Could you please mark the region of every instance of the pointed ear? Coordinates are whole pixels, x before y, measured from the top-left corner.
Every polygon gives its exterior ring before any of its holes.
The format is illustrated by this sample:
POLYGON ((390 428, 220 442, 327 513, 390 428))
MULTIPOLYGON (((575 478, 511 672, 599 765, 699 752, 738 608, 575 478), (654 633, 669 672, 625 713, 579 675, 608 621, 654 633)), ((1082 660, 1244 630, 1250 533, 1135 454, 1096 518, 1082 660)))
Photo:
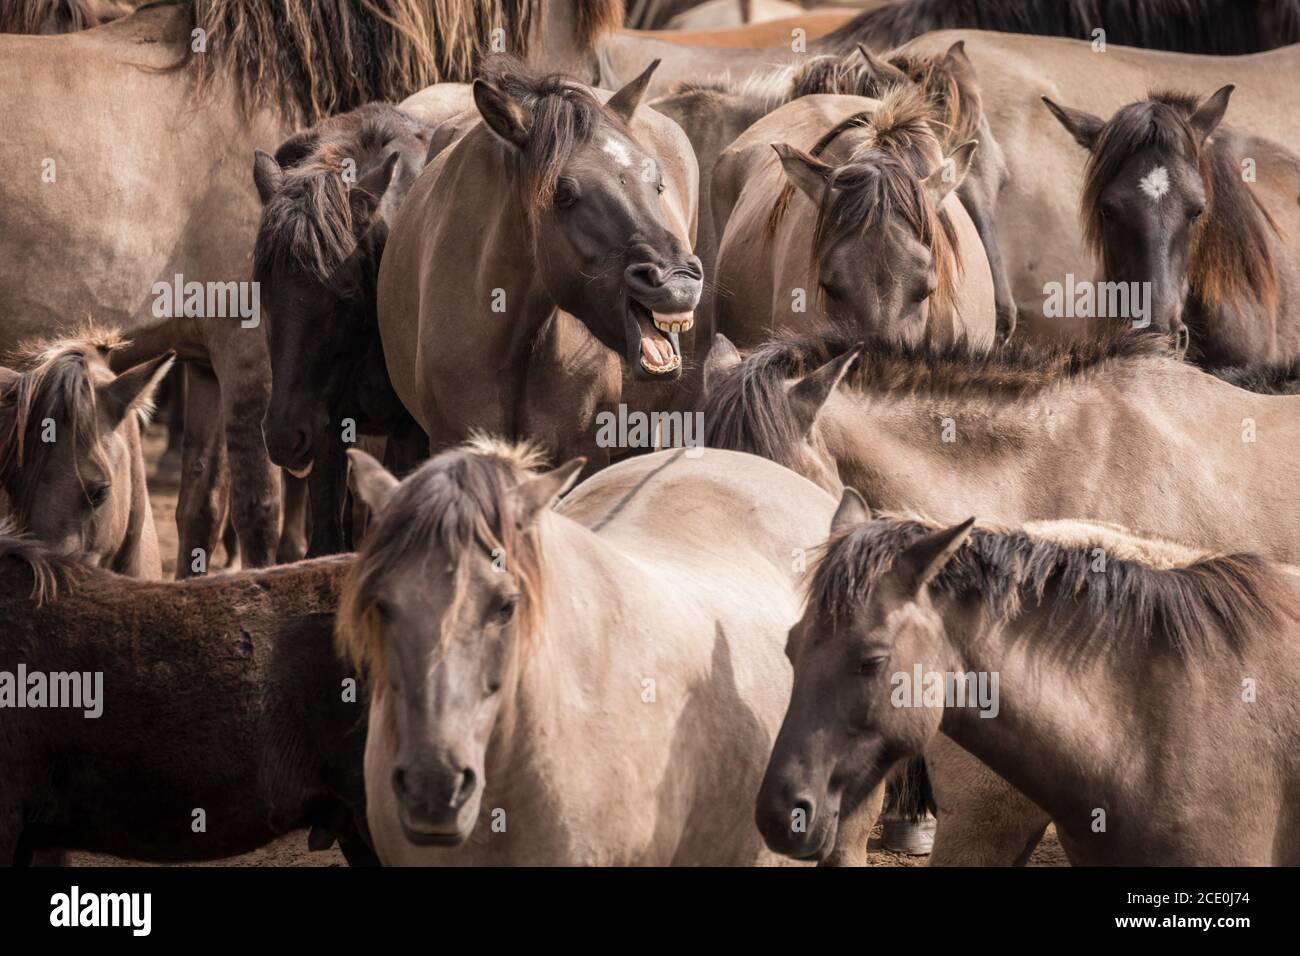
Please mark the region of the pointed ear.
POLYGON ((831 528, 832 535, 871 520, 872 516, 869 506, 858 492, 850 487, 844 487, 839 505, 832 519, 831 528))
POLYGON ((974 67, 964 47, 965 40, 961 39, 953 43, 946 53, 944 58, 951 66, 955 72, 974 78, 974 67))
POLYGON ((175 360, 175 353, 171 351, 126 370, 110 382, 96 389, 96 401, 109 417, 114 427, 121 423, 131 413, 144 410, 151 411, 155 390, 175 360))
POLYGON ((350 482, 358 496, 373 514, 377 515, 383 511, 400 483, 379 461, 361 449, 349 449, 347 453, 350 463, 350 482))
POLYGON ((260 149, 256 149, 253 170, 254 181, 263 206, 276 194, 283 185, 284 174, 282 169, 274 157, 260 149))
POLYGON ((873 54, 864 44, 858 43, 857 48, 867 65, 869 75, 881 91, 897 86, 911 86, 911 79, 898 68, 886 60, 873 54))
POLYGON ((979 141, 972 140, 959 146, 946 156, 942 163, 924 180, 923 185, 936 209, 943 201, 947 195, 959 187, 969 171, 979 141))
POLYGON ((858 346, 808 374, 789 390, 788 397, 792 414, 801 434, 806 436, 811 430, 822 407, 861 352, 861 346, 858 346))
POLYGON ((788 179, 816 203, 820 204, 826 183, 833 168, 799 149, 784 143, 771 143, 773 148, 779 157, 788 179))
POLYGON ((1196 110, 1190 119, 1190 124, 1199 136, 1199 143, 1203 144, 1220 123, 1227 109, 1230 98, 1235 88, 1233 84, 1229 84, 1219 89, 1202 103, 1196 110))
POLYGON ((475 103, 485 123, 497 136, 508 144, 521 150, 527 145, 531 124, 531 118, 521 105, 506 93, 483 79, 475 79, 472 89, 475 103))
POLYGON ((917 595, 932 581, 970 534, 976 518, 972 517, 957 525, 929 533, 914 542, 897 557, 891 573, 897 576, 906 593, 917 595))
POLYGON ((742 359, 734 344, 723 334, 717 332, 713 339, 712 347, 705 359, 703 371, 703 381, 705 392, 709 389, 711 381, 716 381, 716 377, 741 363, 742 359))
POLYGON ((655 59, 639 76, 619 89, 606 103, 606 109, 623 120, 625 124, 630 123, 635 112, 643 97, 652 76, 660 63, 660 59, 655 59))
POLYGON ((523 481, 510 492, 517 526, 522 529, 534 524, 543 513, 549 510, 563 493, 572 486, 587 461, 586 457, 577 457, 552 470, 523 481))
POLYGON ((354 226, 364 226, 377 209, 392 181, 400 156, 395 150, 386 159, 383 164, 367 172, 352 188, 349 193, 349 200, 353 208, 354 216, 354 226))
POLYGON ((1088 150, 1092 149, 1099 134, 1105 123, 1101 118, 1089 113, 1067 107, 1060 106, 1044 95, 1041 99, 1048 109, 1081 146, 1088 150))

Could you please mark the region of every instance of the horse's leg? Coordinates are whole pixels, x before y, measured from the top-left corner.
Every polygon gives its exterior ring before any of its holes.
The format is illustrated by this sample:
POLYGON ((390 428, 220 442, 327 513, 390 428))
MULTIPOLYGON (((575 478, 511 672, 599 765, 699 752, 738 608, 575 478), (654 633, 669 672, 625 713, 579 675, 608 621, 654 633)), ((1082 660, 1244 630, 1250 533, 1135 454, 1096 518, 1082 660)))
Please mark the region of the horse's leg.
POLYGON ((351 519, 349 514, 345 519, 347 461, 342 441, 328 431, 324 434, 317 435, 314 452, 315 465, 308 479, 311 503, 311 531, 308 557, 315 557, 343 552, 346 548, 344 522, 351 519))
POLYGON ((263 567, 273 563, 278 545, 280 513, 279 469, 271 463, 263 440, 261 424, 269 401, 270 387, 270 368, 263 333, 257 329, 243 329, 233 322, 234 328, 223 329, 224 336, 211 350, 214 369, 219 381, 227 452, 230 469, 237 479, 232 485, 231 515, 239 536, 242 567, 247 568, 263 567))
POLYGON ((855 867, 866 866, 868 843, 871 831, 882 810, 887 785, 883 781, 850 813, 840 820, 832 853, 817 865, 824 867, 855 867))
POLYGON ((308 552, 307 531, 309 499, 309 480, 297 478, 287 471, 282 470, 281 481, 283 507, 282 526, 276 559, 277 563, 291 563, 302 559, 308 552))
POLYGON ((220 538, 224 508, 222 498, 225 475, 225 446, 221 439, 220 392, 216 378, 210 370, 188 362, 185 366, 184 417, 181 479, 176 514, 178 541, 175 575, 178 580, 194 575, 195 549, 201 549, 205 570, 210 563, 220 538))
POLYGON ((949 738, 939 735, 926 749, 926 759, 932 788, 939 812, 934 844, 930 859, 931 866, 1007 866, 1024 865, 1050 820, 1044 812, 949 738))

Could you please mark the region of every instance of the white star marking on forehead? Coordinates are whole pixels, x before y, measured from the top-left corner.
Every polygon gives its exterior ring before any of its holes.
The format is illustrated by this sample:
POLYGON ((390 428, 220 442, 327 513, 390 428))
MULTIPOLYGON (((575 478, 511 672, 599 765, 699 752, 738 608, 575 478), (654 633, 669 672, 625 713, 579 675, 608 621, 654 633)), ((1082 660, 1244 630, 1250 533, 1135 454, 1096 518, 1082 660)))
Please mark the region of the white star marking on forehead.
POLYGON ((610 156, 621 166, 625 168, 631 166, 632 160, 630 152, 628 148, 625 144, 614 138, 610 137, 605 142, 602 147, 602 151, 610 156))
POLYGON ((1139 187, 1154 203, 1158 203, 1169 190, 1170 186, 1168 174, 1166 168, 1158 165, 1139 181, 1139 187))

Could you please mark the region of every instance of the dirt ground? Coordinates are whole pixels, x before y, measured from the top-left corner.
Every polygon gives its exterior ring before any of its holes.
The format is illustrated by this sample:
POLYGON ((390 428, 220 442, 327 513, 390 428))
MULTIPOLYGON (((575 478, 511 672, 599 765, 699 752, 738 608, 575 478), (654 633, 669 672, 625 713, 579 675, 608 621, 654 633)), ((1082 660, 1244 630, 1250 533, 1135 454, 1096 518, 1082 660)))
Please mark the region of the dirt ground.
MULTIPOLYGON (((177 541, 175 515, 179 482, 179 463, 174 456, 165 456, 167 432, 161 425, 152 425, 147 433, 145 444, 150 492, 165 574, 171 576, 174 572, 177 541)), ((246 866, 345 866, 345 861, 337 847, 315 853, 307 849, 307 830, 300 830, 289 834, 255 851, 206 864, 181 864, 186 865, 246 866)), ((928 858, 887 852, 880 848, 878 826, 869 841, 869 866, 924 866, 928 858)), ((1031 857, 1029 866, 1067 866, 1068 862, 1057 840, 1054 828, 1050 826, 1044 838, 1031 857)), ((153 865, 96 854, 79 852, 70 854, 70 864, 76 866, 144 866, 153 865)))

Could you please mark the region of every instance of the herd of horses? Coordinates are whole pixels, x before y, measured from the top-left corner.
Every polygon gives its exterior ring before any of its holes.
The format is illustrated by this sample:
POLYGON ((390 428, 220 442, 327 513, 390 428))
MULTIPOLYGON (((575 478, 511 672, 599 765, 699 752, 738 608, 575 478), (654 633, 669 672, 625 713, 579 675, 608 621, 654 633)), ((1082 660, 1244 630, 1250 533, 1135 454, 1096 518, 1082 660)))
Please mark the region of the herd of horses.
POLYGON ((0 349, 0 862, 57 863, 72 849, 161 862, 222 859, 306 826, 312 850, 338 844, 350 864, 862 864, 878 816, 936 813, 932 865, 1023 865, 1051 823, 1073 864, 1300 864, 1300 493, 1300 4, 1291 0, 885 0, 690 33, 670 29, 694 3, 584 0, 305 0, 287 17, 272 0, 0 0, 0 349), (144 429, 167 386, 181 466, 174 581, 165 581, 144 456, 144 429), (15 675, 102 676, 102 714, 57 705, 15 675), (645 441, 609 441, 608 416, 646 416, 645 441), (673 416, 699 416, 703 440, 672 448, 673 416), (991 711, 952 694, 966 685, 994 688, 991 711))

